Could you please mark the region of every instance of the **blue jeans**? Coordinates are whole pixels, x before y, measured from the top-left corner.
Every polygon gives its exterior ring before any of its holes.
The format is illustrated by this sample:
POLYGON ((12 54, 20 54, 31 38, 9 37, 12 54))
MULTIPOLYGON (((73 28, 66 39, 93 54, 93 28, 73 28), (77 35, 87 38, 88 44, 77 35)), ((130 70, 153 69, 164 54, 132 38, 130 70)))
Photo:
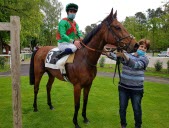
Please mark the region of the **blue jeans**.
POLYGON ((119 88, 119 103, 120 107, 119 111, 120 115, 121 123, 122 126, 127 126, 126 117, 126 111, 128 104, 129 99, 131 99, 132 106, 134 113, 135 124, 135 128, 141 128, 142 120, 142 113, 141 102, 143 95, 143 90, 139 91, 131 90, 120 87, 119 88))

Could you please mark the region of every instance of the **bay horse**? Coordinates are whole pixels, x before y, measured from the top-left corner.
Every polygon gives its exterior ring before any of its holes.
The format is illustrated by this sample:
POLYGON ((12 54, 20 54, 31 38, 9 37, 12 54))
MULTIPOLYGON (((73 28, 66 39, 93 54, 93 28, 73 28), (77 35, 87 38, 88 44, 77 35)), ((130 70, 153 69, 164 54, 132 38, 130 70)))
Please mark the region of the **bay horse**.
MULTIPOLYGON (((117 19, 117 10, 114 14, 113 11, 113 7, 109 15, 95 28, 84 38, 83 43, 83 47, 75 52, 74 62, 69 64, 66 64, 65 67, 69 81, 73 84, 74 88, 74 111, 73 122, 75 126, 75 128, 80 128, 77 118, 79 109, 80 107, 80 101, 81 91, 83 88, 83 102, 82 115, 84 119, 84 123, 88 123, 89 121, 86 115, 87 104, 88 100, 88 95, 93 81, 97 73, 97 70, 96 65, 105 45, 107 44, 111 44, 120 47, 125 48, 129 53, 133 49, 136 42, 130 35, 120 22, 117 19)), ((64 79, 60 71, 61 70, 46 68, 45 65, 45 59, 48 53, 55 46, 45 46, 40 48, 32 54, 30 66, 30 84, 35 86, 34 87, 34 101, 33 105, 35 113, 37 110, 38 112, 37 103, 37 96, 39 88, 39 84, 42 77, 46 71, 49 77, 46 87, 47 91, 47 105, 48 103, 50 109, 53 109, 53 105, 52 105, 50 92, 54 81, 55 77, 59 79, 60 80, 64 81, 64 79)))

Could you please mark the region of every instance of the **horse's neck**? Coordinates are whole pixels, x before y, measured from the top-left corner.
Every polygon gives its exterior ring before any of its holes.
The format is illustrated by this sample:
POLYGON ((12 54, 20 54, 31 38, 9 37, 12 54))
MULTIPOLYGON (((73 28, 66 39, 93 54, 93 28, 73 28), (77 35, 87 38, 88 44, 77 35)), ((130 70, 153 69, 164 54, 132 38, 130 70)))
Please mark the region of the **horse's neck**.
POLYGON ((86 48, 86 51, 87 55, 86 53, 87 57, 86 58, 88 62, 94 65, 96 65, 99 58, 101 54, 102 49, 103 50, 105 43, 100 39, 96 39, 98 40, 91 40, 88 45, 88 47, 89 47, 93 49, 95 49, 96 51, 93 51, 89 49, 86 48), (98 52, 97 50, 99 50, 98 52))

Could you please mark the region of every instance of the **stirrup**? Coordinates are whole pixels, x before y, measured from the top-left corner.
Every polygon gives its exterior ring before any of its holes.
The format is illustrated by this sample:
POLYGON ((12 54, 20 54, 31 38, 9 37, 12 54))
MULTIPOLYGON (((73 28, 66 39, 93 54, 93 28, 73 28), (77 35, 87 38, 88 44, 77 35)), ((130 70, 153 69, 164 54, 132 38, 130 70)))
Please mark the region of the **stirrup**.
POLYGON ((63 77, 65 81, 70 82, 67 76, 67 74, 62 74, 63 77))

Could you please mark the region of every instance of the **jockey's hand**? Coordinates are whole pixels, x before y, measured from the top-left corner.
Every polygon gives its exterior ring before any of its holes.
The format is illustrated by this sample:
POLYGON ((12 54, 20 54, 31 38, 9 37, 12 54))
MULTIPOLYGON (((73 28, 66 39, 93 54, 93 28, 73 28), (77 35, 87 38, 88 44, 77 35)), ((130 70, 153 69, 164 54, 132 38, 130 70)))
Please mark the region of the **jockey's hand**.
POLYGON ((79 40, 75 40, 74 43, 74 45, 78 48, 76 49, 80 49, 82 47, 79 40))
POLYGON ((82 37, 80 37, 80 41, 83 41, 84 38, 82 37))

